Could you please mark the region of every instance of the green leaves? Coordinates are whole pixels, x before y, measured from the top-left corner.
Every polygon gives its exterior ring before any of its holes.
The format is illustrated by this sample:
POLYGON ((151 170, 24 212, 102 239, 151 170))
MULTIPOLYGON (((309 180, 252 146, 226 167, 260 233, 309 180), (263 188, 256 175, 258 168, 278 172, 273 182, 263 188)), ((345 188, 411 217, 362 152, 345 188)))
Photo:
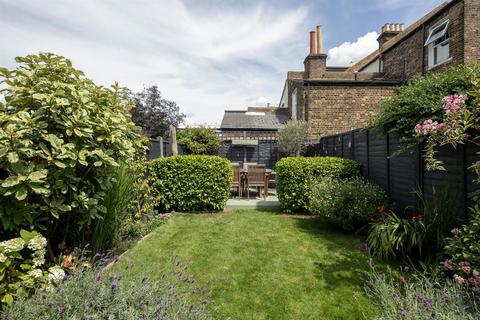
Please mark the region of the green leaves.
POLYGON ((158 159, 151 162, 151 171, 153 187, 158 198, 159 202, 159 208, 162 212, 177 211, 196 211, 219 210, 223 209, 230 194, 230 188, 233 177, 233 172, 227 159, 216 156, 188 155, 190 156, 178 156, 158 159))
MULTIPOLYGON (((20 65, 14 70, 1 69, 0 73, 5 79, 1 93, 6 97, 0 108, 0 160, 2 175, 0 182, 0 229, 16 230, 33 225, 39 228, 47 229, 54 225, 51 220, 69 218, 69 224, 74 228, 80 229, 96 218, 101 207, 106 187, 112 184, 114 170, 120 162, 129 163, 143 155, 144 149, 139 133, 128 112, 132 102, 127 98, 123 89, 116 85, 113 89, 97 86, 80 71, 73 68, 71 63, 63 57, 47 53, 16 58, 20 65)), ((61 239, 63 234, 55 234, 61 239)))
POLYGON ((322 177, 343 178, 349 178, 359 176, 360 172, 358 163, 352 160, 333 157, 286 157, 277 162, 276 166, 277 180, 277 191, 282 208, 288 212, 295 211, 303 211, 307 209, 309 202, 311 191, 311 186, 314 179, 322 177))

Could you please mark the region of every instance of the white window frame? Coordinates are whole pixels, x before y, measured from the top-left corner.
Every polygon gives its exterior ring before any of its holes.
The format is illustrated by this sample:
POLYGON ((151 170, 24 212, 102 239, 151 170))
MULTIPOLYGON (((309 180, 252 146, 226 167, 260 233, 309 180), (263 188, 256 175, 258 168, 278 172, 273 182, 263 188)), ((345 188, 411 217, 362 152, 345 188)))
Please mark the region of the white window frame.
POLYGON ((436 26, 432 27, 429 32, 429 35, 426 41, 424 46, 427 46, 431 44, 437 40, 445 36, 447 32, 449 24, 449 20, 445 20, 436 26), (437 31, 441 30, 440 31, 440 32, 437 31))
POLYGON ((451 60, 450 51, 448 32, 449 20, 446 20, 441 22, 434 27, 430 28, 429 35, 426 42, 425 41, 425 46, 428 47, 428 68, 431 69, 448 62, 451 60), (435 50, 438 50, 439 47, 443 47, 448 45, 448 57, 440 61, 435 61, 435 50), (443 37, 445 39, 440 42, 443 37))

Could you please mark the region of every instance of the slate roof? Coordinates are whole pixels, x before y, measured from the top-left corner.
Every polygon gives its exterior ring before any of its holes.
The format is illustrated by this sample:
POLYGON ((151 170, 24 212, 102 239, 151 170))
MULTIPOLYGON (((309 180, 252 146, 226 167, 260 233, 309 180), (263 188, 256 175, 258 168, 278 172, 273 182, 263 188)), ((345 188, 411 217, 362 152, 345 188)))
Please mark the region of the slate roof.
POLYGON ((234 130, 278 130, 280 126, 288 121, 288 116, 272 115, 258 115, 246 114, 246 111, 225 111, 225 113, 221 124, 220 129, 234 130))

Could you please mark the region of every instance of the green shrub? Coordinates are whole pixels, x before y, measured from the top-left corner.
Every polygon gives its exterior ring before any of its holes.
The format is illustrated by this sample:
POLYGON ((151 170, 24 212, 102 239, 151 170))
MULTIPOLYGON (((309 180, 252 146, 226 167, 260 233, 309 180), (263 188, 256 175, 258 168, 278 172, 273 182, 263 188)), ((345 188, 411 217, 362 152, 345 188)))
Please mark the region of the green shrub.
POLYGON ((277 185, 277 192, 283 210, 290 212, 307 210, 311 194, 311 189, 312 183, 315 179, 323 177, 341 178, 350 178, 360 175, 359 164, 352 160, 333 157, 286 157, 276 163, 277 185))
POLYGON ((158 204, 160 212, 179 211, 200 211, 219 210, 223 209, 230 194, 230 189, 233 178, 233 172, 231 168, 230 163, 227 159, 216 156, 188 155, 163 158, 152 161, 151 168, 153 187, 158 198, 158 204))
POLYGON ((440 192, 433 188, 433 198, 431 204, 426 201, 425 197, 421 191, 416 191, 423 208, 413 217, 401 218, 393 212, 383 212, 379 220, 372 224, 370 228, 367 240, 374 254, 386 258, 394 258, 400 256, 411 261, 415 259, 434 258, 437 254, 442 252, 445 242, 445 238, 455 223, 454 214, 450 202, 450 195, 447 188, 440 192))
POLYGON ((458 263, 465 261, 469 262, 474 269, 480 272, 480 203, 478 203, 471 209, 472 213, 471 220, 461 227, 452 231, 452 236, 446 239, 446 243, 445 248, 446 254, 450 256, 452 260, 458 263))
POLYGON ((368 244, 373 251, 374 255, 385 258, 394 258, 399 254, 405 259, 407 255, 414 254, 417 256, 421 253, 422 245, 425 237, 426 229, 423 221, 418 218, 412 219, 404 219, 400 218, 393 212, 385 212, 379 221, 371 225, 367 239, 368 244))
POLYGON ((310 213, 322 216, 331 222, 345 230, 350 231, 358 229, 366 225, 372 218, 378 218, 380 214, 377 208, 385 206, 386 200, 386 196, 384 191, 379 187, 371 184, 361 179, 354 179, 344 180, 327 177, 318 180, 313 183, 311 197, 308 209, 310 213))
POLYGON ((376 120, 376 124, 384 127, 389 130, 397 130, 403 138, 411 143, 423 138, 415 135, 414 127, 418 124, 428 119, 437 120, 442 120, 444 115, 443 102, 443 97, 454 94, 462 94, 474 90, 474 79, 480 78, 480 65, 462 65, 448 68, 442 72, 430 73, 424 76, 414 78, 405 86, 401 87, 397 94, 386 100, 382 104, 382 109, 376 120))
POLYGON ((377 307, 378 313, 375 319, 380 320, 402 319, 403 320, 426 319, 471 320, 478 319, 479 306, 478 301, 467 292, 463 286, 448 280, 439 279, 426 275, 417 273, 401 275, 390 271, 386 274, 373 270, 368 275, 365 288, 367 294, 371 300, 377 307))
POLYGON ((77 239, 72 237, 80 230, 81 238, 88 237, 91 222, 105 212, 104 199, 105 193, 111 187, 119 162, 131 162, 143 149, 137 128, 132 121, 128 112, 131 102, 126 96, 126 92, 116 84, 110 88, 97 86, 80 71, 72 67, 72 63, 63 57, 48 53, 15 58, 20 65, 14 70, 0 69, 0 79, 6 85, 0 92, 6 100, 0 103, 0 207, 0 228, 12 234, 23 228, 35 227, 44 232, 52 248, 68 245, 77 244, 77 239))
POLYGON ((186 128, 178 130, 178 143, 182 145, 183 149, 187 154, 206 155, 217 155, 220 147, 221 142, 215 131, 215 129, 211 128, 186 128))
MULTIPOLYGON (((146 274, 136 279, 127 280, 116 274, 109 275, 98 273, 93 269, 75 271, 72 278, 63 282, 57 289, 48 291, 40 290, 29 299, 19 299, 0 312, 0 319, 23 320, 79 319, 207 319, 203 304, 190 302, 198 300, 204 302, 206 297, 195 292, 201 291, 189 284, 181 286, 172 281, 167 281, 165 276, 156 275, 155 279, 149 279, 146 274)), ((190 279, 182 280, 186 283, 194 282, 190 279)))

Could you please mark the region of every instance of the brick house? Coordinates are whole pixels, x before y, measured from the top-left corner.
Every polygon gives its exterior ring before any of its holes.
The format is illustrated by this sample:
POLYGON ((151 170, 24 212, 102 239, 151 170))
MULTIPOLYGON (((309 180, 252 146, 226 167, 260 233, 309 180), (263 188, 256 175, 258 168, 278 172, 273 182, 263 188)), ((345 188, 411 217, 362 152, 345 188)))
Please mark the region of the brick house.
POLYGON ((398 86, 414 76, 437 71, 449 65, 461 64, 480 60, 480 0, 452 0, 437 7, 407 28, 400 24, 385 24, 378 39, 379 48, 360 61, 348 68, 326 66, 327 56, 323 52, 320 26, 310 33, 310 54, 304 59, 304 72, 288 72, 279 107, 287 112, 291 118, 308 121, 310 125, 311 135, 315 137, 339 133, 366 126, 378 111, 379 103, 393 94, 398 86))

